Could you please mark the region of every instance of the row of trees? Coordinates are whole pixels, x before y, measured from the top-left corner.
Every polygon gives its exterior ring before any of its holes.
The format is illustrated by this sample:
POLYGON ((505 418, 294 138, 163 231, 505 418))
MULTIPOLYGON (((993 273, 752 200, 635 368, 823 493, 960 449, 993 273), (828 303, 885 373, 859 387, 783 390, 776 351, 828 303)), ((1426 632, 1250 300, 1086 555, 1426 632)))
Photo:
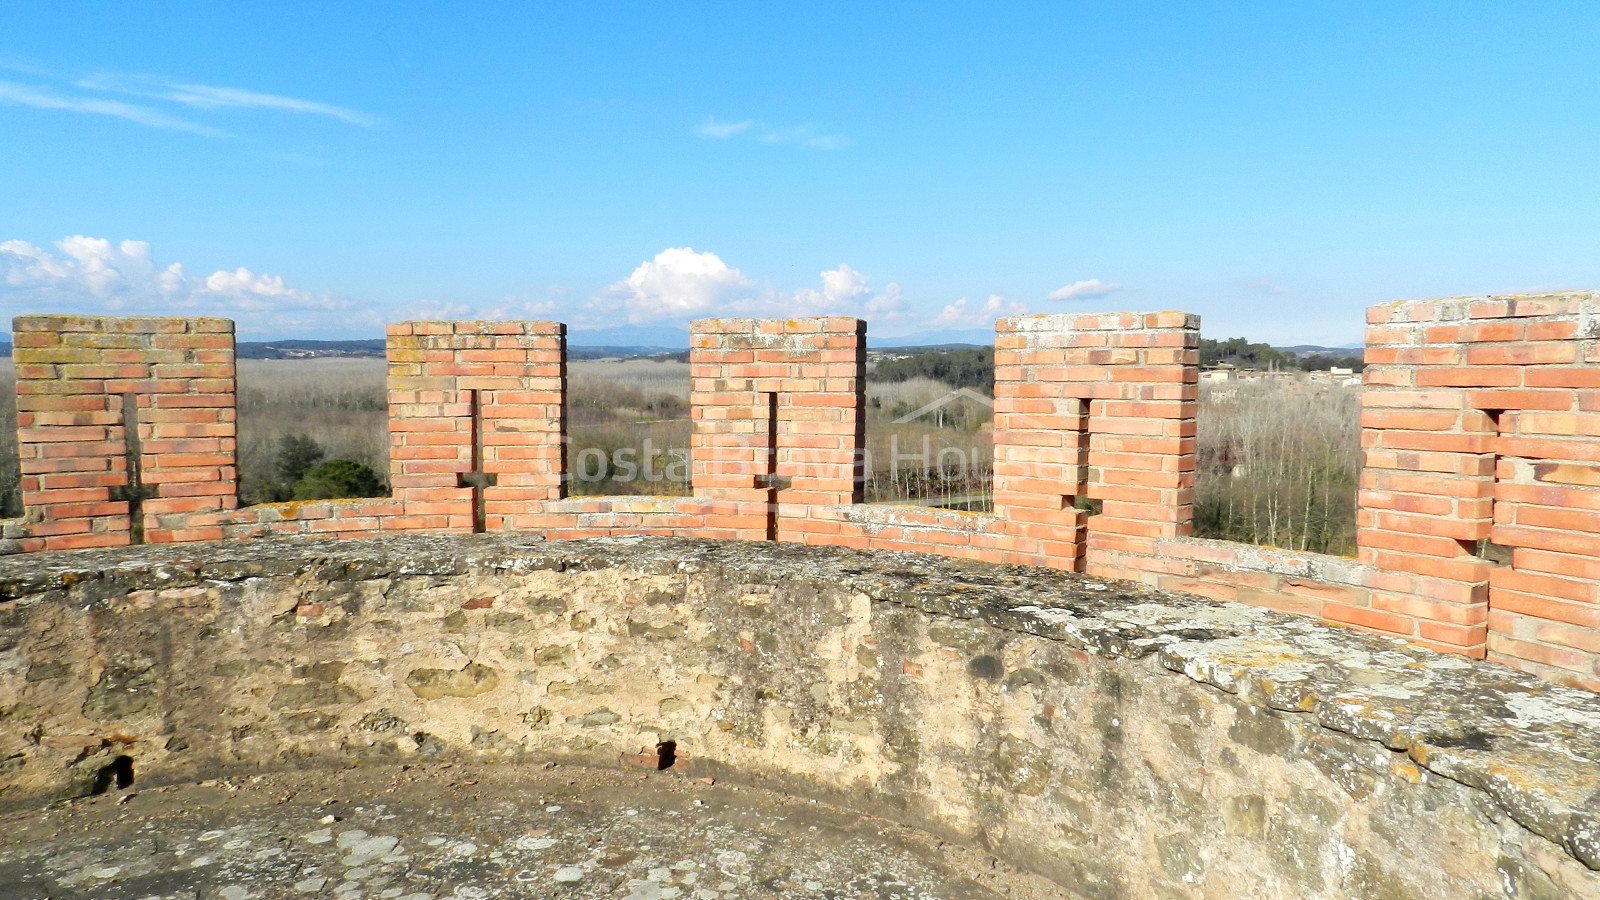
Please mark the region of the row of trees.
MULTIPOLYGON (((992 394, 994 348, 983 347, 926 352, 882 361, 875 366, 870 377, 882 382, 898 382, 921 378, 939 381, 954 387, 966 387, 992 394)), ((1298 354, 1236 337, 1223 340, 1201 338, 1199 349, 1199 362, 1203 368, 1226 364, 1240 368, 1321 371, 1334 367, 1347 367, 1359 372, 1364 364, 1359 355, 1341 355, 1322 353, 1298 354)))
POLYGON ((991 346, 920 353, 879 362, 871 371, 869 379, 884 382, 901 382, 921 378, 937 381, 956 388, 964 387, 992 394, 994 378, 994 350, 991 346))
POLYGON ((1361 457, 1359 434, 1359 388, 1334 387, 1326 390, 1308 390, 1294 383, 1246 383, 1228 391, 1203 389, 1197 416, 1197 437, 1194 536, 1338 555, 1355 553, 1356 496, 1361 457))
POLYGON ((1291 351, 1276 349, 1264 343, 1254 343, 1241 336, 1220 341, 1201 337, 1199 349, 1199 363, 1203 368, 1226 364, 1240 368, 1315 371, 1325 371, 1334 367, 1350 368, 1358 372, 1365 366, 1360 354, 1337 355, 1322 353, 1297 354, 1291 351))

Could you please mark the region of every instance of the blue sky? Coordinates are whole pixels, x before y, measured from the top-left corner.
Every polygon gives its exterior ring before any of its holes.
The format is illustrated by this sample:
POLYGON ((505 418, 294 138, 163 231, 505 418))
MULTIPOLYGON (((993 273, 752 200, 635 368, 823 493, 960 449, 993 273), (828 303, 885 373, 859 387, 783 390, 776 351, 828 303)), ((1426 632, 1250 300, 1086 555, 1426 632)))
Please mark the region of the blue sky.
POLYGON ((0 312, 226 314, 247 338, 379 336, 382 322, 421 316, 555 318, 581 329, 669 325, 707 314, 863 314, 875 335, 970 332, 1009 312, 1183 309, 1200 313, 1208 336, 1338 344, 1360 340, 1363 307, 1389 299, 1600 286, 1600 168, 1592 160, 1600 114, 1600 5, 1455 3, 651 4, 366 4, 9 3, 0 41, 0 312))

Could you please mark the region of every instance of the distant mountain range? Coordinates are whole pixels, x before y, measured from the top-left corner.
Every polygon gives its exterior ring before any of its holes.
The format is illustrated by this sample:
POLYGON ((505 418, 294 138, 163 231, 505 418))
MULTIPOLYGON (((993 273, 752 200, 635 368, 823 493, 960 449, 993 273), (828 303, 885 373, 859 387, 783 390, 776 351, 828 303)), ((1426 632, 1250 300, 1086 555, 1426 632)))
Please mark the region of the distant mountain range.
MULTIPOLYGON (((241 359, 275 360, 323 358, 385 358, 385 339, 345 340, 296 340, 236 343, 236 358, 241 359)), ((687 337, 680 345, 637 345, 603 346, 569 345, 568 358, 578 360, 623 357, 652 356, 687 351, 687 337)), ((0 358, 10 358, 13 346, 8 342, 0 342, 0 358)))
MULTIPOLYGON (((574 360, 647 356, 684 352, 689 344, 687 330, 629 327, 569 333, 569 358, 574 360)), ((294 359, 335 357, 354 358, 385 358, 384 339, 344 340, 291 340, 236 343, 236 356, 241 359, 294 359)), ((968 331, 934 332, 887 338, 868 337, 868 348, 881 351, 914 349, 921 352, 992 346, 993 333, 978 330, 968 331)), ((1359 355, 1363 345, 1326 346, 1303 344, 1272 348, 1298 355, 1323 355, 1344 356, 1359 355)), ((10 342, 0 342, 0 358, 11 356, 10 342)))
POLYGON ((385 358, 385 339, 366 339, 362 340, 289 340, 269 342, 236 342, 236 357, 242 359, 282 359, 332 357, 360 357, 385 358))

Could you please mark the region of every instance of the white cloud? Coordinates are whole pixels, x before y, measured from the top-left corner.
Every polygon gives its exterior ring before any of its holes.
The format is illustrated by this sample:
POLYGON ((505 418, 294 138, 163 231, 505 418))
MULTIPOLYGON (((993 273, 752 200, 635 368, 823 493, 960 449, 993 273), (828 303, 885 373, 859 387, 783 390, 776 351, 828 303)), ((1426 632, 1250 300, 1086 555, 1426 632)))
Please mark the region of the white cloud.
POLYGON ((467 304, 444 301, 436 301, 424 300, 399 311, 398 320, 403 321, 421 320, 428 321, 443 321, 460 320, 470 318, 474 308, 467 304))
POLYGON ((173 117, 147 107, 98 98, 61 96, 46 89, 0 80, 0 103, 13 103, 38 109, 74 112, 118 118, 155 128, 180 131, 211 137, 227 136, 225 132, 192 122, 173 117))
POLYGON ((745 120, 737 122, 719 122, 713 118, 709 118, 697 129, 702 138, 725 139, 744 136, 763 144, 800 146, 813 149, 834 150, 851 145, 852 141, 843 135, 819 133, 819 129, 811 123, 782 127, 769 126, 757 120, 745 120))
POLYGON ((713 118, 708 117, 706 121, 699 127, 698 133, 703 137, 715 139, 724 139, 736 136, 746 131, 752 126, 753 122, 749 120, 738 122, 719 122, 713 118))
POLYGON ((1047 295, 1047 299, 1053 301, 1063 301, 1091 299, 1105 296, 1121 289, 1122 285, 1115 283, 1104 283, 1097 279, 1089 279, 1075 282, 1053 291, 1047 295))
POLYGON ((167 84, 164 98, 196 108, 209 109, 230 107, 239 108, 269 109, 330 117, 364 127, 372 127, 378 123, 376 119, 363 113, 334 105, 301 99, 234 88, 189 84, 167 84))
POLYGON ((1243 286, 1251 291, 1270 295, 1280 295, 1286 293, 1287 289, 1284 285, 1270 279, 1262 278, 1246 279, 1243 286))
POLYGON ((394 311, 395 321, 422 320, 539 321, 550 321, 554 319, 557 305, 554 300, 536 300, 508 296, 496 303, 474 304, 459 302, 423 300, 394 311))
POLYGON ((755 283, 738 270, 728 267, 714 252, 698 253, 686 247, 662 250, 654 259, 640 264, 627 278, 612 285, 590 302, 593 308, 625 310, 630 323, 691 318, 708 313, 736 299, 740 293, 754 287, 755 283))
POLYGON ((998 318, 1027 314, 1026 305, 1016 302, 1006 302, 1000 294, 992 294, 980 308, 968 309, 968 299, 963 297, 948 305, 928 324, 935 328, 961 328, 992 327, 998 318))
MULTIPOLYGON (((653 259, 640 264, 630 276, 596 295, 587 306, 594 311, 625 310, 630 324, 681 322, 696 318, 757 316, 786 317, 837 315, 867 318, 880 325, 904 320, 904 299, 898 285, 891 283, 878 292, 871 289, 868 277, 845 264, 819 274, 821 288, 805 287, 791 293, 768 287, 757 290, 757 283, 710 252, 698 253, 686 247, 664 250, 653 259)), ((616 324, 591 320, 580 322, 579 327, 590 328, 616 324)))
POLYGON ((148 243, 73 236, 55 243, 56 253, 17 239, 0 243, 0 307, 11 314, 73 312, 86 314, 207 315, 234 318, 242 330, 277 336, 287 333, 332 329, 348 332, 353 325, 378 326, 382 320, 375 312, 358 308, 347 300, 288 287, 280 276, 257 274, 248 269, 220 270, 202 278, 188 275, 179 262, 160 267, 153 261, 148 243))
POLYGON ((776 293, 767 299, 772 314, 829 315, 845 315, 866 318, 878 324, 887 324, 903 318, 904 299, 897 284, 892 283, 876 294, 870 289, 868 278, 844 263, 837 268, 820 273, 822 289, 801 288, 791 296, 776 293))
POLYGON ((240 266, 235 272, 218 271, 205 278, 203 284, 195 293, 225 298, 239 309, 254 311, 270 309, 286 304, 302 308, 332 310, 338 305, 328 296, 317 297, 305 291, 287 288, 280 276, 257 275, 240 266))
POLYGON ((819 273, 823 286, 820 292, 808 288, 797 291, 793 298, 801 305, 808 307, 831 307, 840 305, 868 292, 867 278, 844 263, 836 269, 819 273))

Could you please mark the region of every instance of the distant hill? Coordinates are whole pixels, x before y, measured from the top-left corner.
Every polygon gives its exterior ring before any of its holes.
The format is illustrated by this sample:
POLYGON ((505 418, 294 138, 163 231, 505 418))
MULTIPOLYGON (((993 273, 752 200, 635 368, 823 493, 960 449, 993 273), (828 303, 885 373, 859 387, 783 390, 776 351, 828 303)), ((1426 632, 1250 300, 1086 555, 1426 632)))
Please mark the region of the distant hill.
POLYGON ((568 360, 589 360, 607 358, 649 357, 662 356, 672 356, 681 354, 687 359, 687 351, 682 349, 657 346, 582 346, 568 345, 568 360))
MULTIPOLYGON (((337 357, 385 358, 385 343, 384 339, 344 340, 312 340, 293 339, 267 342, 237 342, 236 354, 239 359, 292 359, 337 357)), ((640 357, 683 354, 683 348, 670 342, 633 344, 570 344, 568 350, 570 360, 640 357)), ((975 340, 916 343, 922 336, 909 336, 880 342, 875 340, 869 342, 874 356, 908 356, 992 346, 992 338, 988 341, 975 340), (901 340, 909 343, 888 343, 901 340)), ((1270 348, 1280 353, 1301 357, 1360 358, 1363 349, 1361 345, 1330 346, 1303 344, 1270 348)), ((0 359, 12 356, 12 343, 0 341, 0 359)), ((593 337, 605 332, 578 332, 578 336, 593 337)), ((958 336, 952 335, 926 335, 931 338, 958 336)))
POLYGON ((876 355, 889 356, 908 356, 957 350, 992 348, 992 344, 960 343, 947 343, 937 344, 875 347, 871 352, 876 355))
POLYGON ((867 337, 868 348, 875 350, 886 350, 890 348, 901 350, 911 347, 933 347, 956 348, 979 346, 992 347, 995 339, 995 331, 991 327, 968 330, 952 330, 923 332, 893 336, 878 336, 869 331, 867 337))
POLYGON ((285 359, 343 357, 383 358, 385 354, 385 339, 368 339, 361 340, 326 341, 320 340, 288 340, 268 342, 236 342, 236 357, 240 359, 285 359))
POLYGON ((1291 346, 1276 347, 1272 348, 1283 353, 1290 353, 1300 356, 1318 356, 1327 355, 1343 357, 1348 356, 1360 356, 1365 346, 1360 344, 1347 345, 1336 347, 1303 344, 1291 346))
MULTIPOLYGON (((381 359, 385 357, 385 341, 380 339, 339 341, 293 340, 266 342, 239 342, 236 346, 236 356, 241 359, 295 359, 336 357, 373 358, 381 359)), ((673 352, 677 348, 629 345, 625 346, 568 346, 568 359, 581 360, 620 357, 652 356, 673 352)))
MULTIPOLYGON (((237 359, 267 359, 271 360, 329 358, 385 358, 385 339, 347 340, 294 340, 260 342, 236 342, 236 355, 237 359)), ((655 345, 568 345, 568 356, 570 360, 667 356, 687 358, 687 351, 679 347, 655 345)), ((0 343, 0 358, 9 358, 12 353, 12 343, 0 343)))

